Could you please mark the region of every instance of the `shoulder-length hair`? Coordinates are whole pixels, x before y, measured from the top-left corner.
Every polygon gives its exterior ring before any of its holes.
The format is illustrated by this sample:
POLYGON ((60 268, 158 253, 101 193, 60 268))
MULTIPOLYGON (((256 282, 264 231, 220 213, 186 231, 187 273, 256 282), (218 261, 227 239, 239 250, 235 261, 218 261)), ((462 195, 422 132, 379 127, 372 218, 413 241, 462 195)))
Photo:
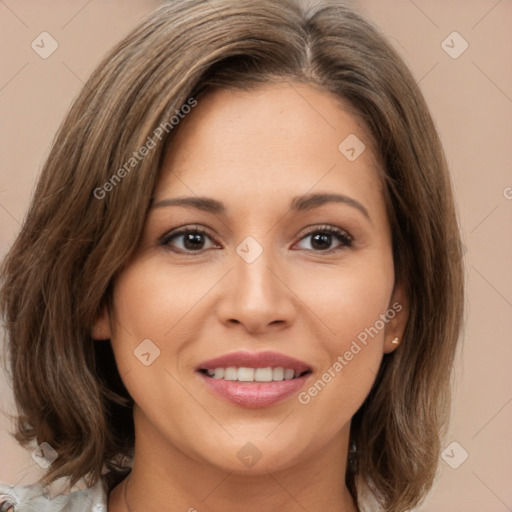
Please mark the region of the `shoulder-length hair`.
POLYGON ((351 443, 357 447, 349 459, 345 481, 355 498, 357 476, 369 485, 388 512, 407 509, 419 503, 433 484, 449 413, 451 373, 463 312, 463 278, 458 225, 450 179, 440 141, 420 90, 409 70, 378 30, 352 9, 336 2, 323 2, 308 10, 292 0, 227 1, 177 0, 168 2, 145 19, 111 51, 92 74, 61 125, 43 169, 23 227, 2 266, 0 306, 5 320, 14 395, 18 407, 16 439, 23 444, 33 441, 49 443, 58 453, 43 481, 69 476, 73 483, 87 475, 95 481, 106 466, 114 474, 122 465, 118 456, 131 457, 134 443, 131 401, 119 378, 107 343, 94 343, 90 328, 104 306, 110 303, 113 280, 129 259, 139 241, 167 144, 179 127, 179 119, 211 88, 248 89, 262 83, 298 81, 317 85, 347 101, 364 120, 381 162, 386 205, 391 225, 396 278, 404 283, 411 310, 400 349, 385 355, 373 388, 351 422, 351 443))

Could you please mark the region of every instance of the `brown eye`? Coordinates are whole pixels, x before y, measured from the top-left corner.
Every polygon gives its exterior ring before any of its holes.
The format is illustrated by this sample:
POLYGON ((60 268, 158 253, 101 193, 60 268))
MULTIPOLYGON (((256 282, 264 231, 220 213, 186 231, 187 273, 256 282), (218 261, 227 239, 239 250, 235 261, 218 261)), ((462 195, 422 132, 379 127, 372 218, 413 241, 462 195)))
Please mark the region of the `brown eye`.
POLYGON ((175 252, 184 253, 193 253, 217 247, 208 233, 201 229, 196 228, 192 229, 181 229, 180 231, 172 232, 164 236, 160 243, 175 252))
POLYGON ((346 231, 330 226, 324 226, 322 227, 316 227, 310 230, 301 240, 301 242, 308 239, 311 241, 307 244, 311 247, 300 247, 305 250, 311 250, 317 252, 334 252, 342 249, 345 247, 350 247, 352 244, 352 238, 346 231), (332 247, 332 244, 337 244, 339 245, 332 247))

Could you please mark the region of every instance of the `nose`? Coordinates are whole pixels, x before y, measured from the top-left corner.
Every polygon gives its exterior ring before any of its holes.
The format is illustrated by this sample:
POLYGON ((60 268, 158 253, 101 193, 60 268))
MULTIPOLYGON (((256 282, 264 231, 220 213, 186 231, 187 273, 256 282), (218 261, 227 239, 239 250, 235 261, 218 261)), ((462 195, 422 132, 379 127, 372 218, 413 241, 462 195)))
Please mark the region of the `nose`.
POLYGON ((248 332, 255 334, 269 332, 285 328, 293 323, 297 314, 294 302, 294 295, 287 281, 283 265, 278 263, 271 255, 269 251, 264 250, 262 254, 254 261, 248 262, 235 253, 234 258, 234 267, 226 278, 217 311, 220 321, 229 326, 241 324, 248 332))

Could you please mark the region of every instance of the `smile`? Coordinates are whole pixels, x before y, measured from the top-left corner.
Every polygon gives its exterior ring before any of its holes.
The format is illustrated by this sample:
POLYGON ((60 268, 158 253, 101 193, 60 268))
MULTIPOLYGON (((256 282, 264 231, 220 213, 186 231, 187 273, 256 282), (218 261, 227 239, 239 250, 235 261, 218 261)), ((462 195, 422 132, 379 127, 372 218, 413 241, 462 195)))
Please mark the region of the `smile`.
POLYGON ((285 355, 274 352, 251 353, 243 351, 224 355, 204 362, 198 366, 196 370, 207 387, 216 396, 236 405, 250 408, 267 407, 282 401, 292 395, 298 393, 312 373, 312 368, 302 361, 285 355))
POLYGON ((297 378, 311 371, 300 372, 289 368, 277 367, 256 368, 244 367, 228 367, 226 368, 219 368, 203 370, 208 376, 217 379, 222 379, 227 381, 250 382, 266 382, 290 380, 297 378))

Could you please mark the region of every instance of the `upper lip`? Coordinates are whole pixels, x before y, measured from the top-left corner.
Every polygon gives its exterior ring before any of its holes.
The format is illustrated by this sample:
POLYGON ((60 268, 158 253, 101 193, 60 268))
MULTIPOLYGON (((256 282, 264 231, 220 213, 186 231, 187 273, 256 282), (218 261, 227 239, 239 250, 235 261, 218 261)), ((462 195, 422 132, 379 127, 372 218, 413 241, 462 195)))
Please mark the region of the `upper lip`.
POLYGON ((203 370, 219 368, 236 367, 259 368, 274 367, 282 367, 286 369, 292 369, 297 372, 304 372, 312 369, 306 363, 297 359, 283 354, 271 351, 257 352, 257 353, 245 351, 239 351, 227 354, 202 362, 195 370, 203 370))

